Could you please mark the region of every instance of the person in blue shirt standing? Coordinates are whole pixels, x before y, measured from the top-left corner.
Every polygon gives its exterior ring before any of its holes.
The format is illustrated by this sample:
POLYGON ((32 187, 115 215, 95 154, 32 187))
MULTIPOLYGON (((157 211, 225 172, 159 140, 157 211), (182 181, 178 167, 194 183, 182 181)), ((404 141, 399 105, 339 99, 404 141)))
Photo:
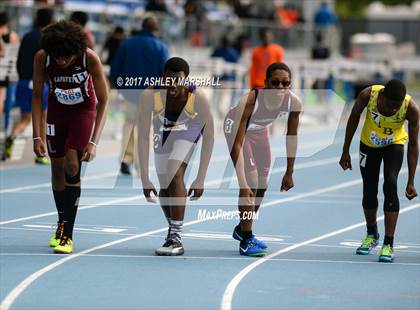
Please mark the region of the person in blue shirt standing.
MULTIPOLYGON (((220 46, 216 48, 215 49, 212 54, 211 57, 218 57, 223 58, 226 62, 237 63, 239 60, 239 55, 238 53, 231 45, 228 38, 225 36, 223 36, 221 42, 220 46)), ((233 78, 232 74, 230 73, 226 73, 223 75, 223 79, 228 80, 232 80, 233 78)))
MULTIPOLYGON (((118 48, 111 65, 111 79, 114 85, 121 89, 134 88, 139 89, 143 89, 147 87, 144 82, 146 78, 154 78, 162 76, 164 65, 170 56, 167 47, 157 36, 159 32, 159 24, 157 19, 154 15, 150 15, 144 19, 142 26, 142 30, 124 40, 118 48)), ((137 104, 130 98, 125 98, 128 102, 126 117, 123 129, 122 149, 120 173, 125 174, 131 174, 130 169, 131 164, 135 163, 137 168, 140 168, 134 157, 135 151, 135 142, 137 141, 136 114, 137 104)))
POLYGON ((316 27, 321 28, 326 28, 330 26, 331 26, 337 22, 337 17, 333 11, 328 5, 326 2, 322 2, 321 5, 315 13, 314 20, 316 27))
MULTIPOLYGON (((234 70, 227 70, 221 75, 220 79, 223 85, 222 89, 216 89, 214 99, 213 101, 216 105, 217 111, 221 119, 226 115, 227 111, 223 100, 226 89, 232 89, 230 93, 230 102, 229 104, 231 107, 235 100, 235 92, 234 90, 236 78, 236 74, 234 70)), ((238 63, 240 57, 238 52, 231 45, 227 36, 223 36, 219 47, 215 48, 211 55, 212 58, 222 58, 225 62, 234 63, 238 63)))
MULTIPOLYGON (((53 11, 48 8, 44 8, 37 11, 32 30, 24 35, 19 48, 17 62, 17 70, 19 78, 16 88, 15 97, 16 105, 21 109, 21 116, 19 121, 14 125, 10 135, 6 138, 3 160, 5 160, 11 157, 15 138, 26 129, 26 128, 30 123, 32 118, 31 114, 32 110, 32 97, 33 85, 32 81, 34 61, 34 56, 41 48, 41 30, 53 21, 53 11)), ((43 116, 46 119, 48 88, 47 84, 45 84, 42 104, 43 116)), ((47 157, 35 157, 35 163, 42 164, 49 164, 49 161, 47 157)))

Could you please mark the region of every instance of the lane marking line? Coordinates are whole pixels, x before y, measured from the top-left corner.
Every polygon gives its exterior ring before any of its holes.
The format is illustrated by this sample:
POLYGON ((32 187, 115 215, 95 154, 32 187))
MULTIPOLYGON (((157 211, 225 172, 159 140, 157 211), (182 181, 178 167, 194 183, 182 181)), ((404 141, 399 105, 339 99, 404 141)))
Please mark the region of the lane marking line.
MULTIPOLYGON (((341 260, 329 260, 307 259, 294 259, 278 258, 274 258, 269 261, 272 262, 291 262, 314 263, 322 263, 353 264, 373 264, 379 267, 384 266, 389 266, 392 264, 380 264, 376 261, 363 261, 341 260)), ((133 258, 136 259, 140 258, 153 259, 168 259, 162 256, 150 255, 128 255, 106 254, 87 254, 82 256, 85 258, 124 258, 129 259, 133 258)), ((241 257, 213 256, 186 256, 175 256, 170 259, 180 259, 185 260, 185 259, 208 260, 238 260, 247 261, 245 260, 253 261, 256 259, 252 258, 241 257)), ((8 256, 12 257, 27 256, 49 256, 56 257, 58 254, 48 253, 0 253, 0 256, 8 256)), ((420 266, 420 263, 403 263, 393 262, 392 266, 396 265, 407 266, 420 266)))
MULTIPOLYGON (((6 193, 10 193, 34 189, 51 187, 51 182, 43 183, 18 187, 8 188, 4 189, 0 189, 0 194, 6 193)), ((118 177, 120 171, 111 172, 95 175, 84 177, 82 177, 82 181, 87 181, 110 177, 118 177)), ((217 162, 226 160, 226 156, 225 155, 221 156, 216 156, 212 162, 217 162)), ((313 147, 312 144, 316 143, 311 143, 303 146, 302 145, 302 149, 313 147)), ((351 156, 353 157, 358 156, 358 153, 352 153, 351 156)), ((195 159, 192 164, 199 162, 199 159, 195 159)), ((151 165, 149 169, 154 169, 154 165, 151 165)), ((276 170, 285 168, 287 166, 275 169, 276 170)), ((215 180, 211 182, 219 181, 215 180)), ((334 157, 338 158, 339 161, 339 157, 334 157)), ((209 185, 213 183, 207 184, 209 185)), ((309 164, 310 162, 306 163, 309 164)), ((304 165, 305 163, 301 164, 304 165)), ((222 179, 219 180, 222 181, 222 179)))
MULTIPOLYGON (((86 206, 80 206, 77 210, 84 210, 112 204, 122 203, 132 201, 137 199, 141 199, 142 196, 136 195, 137 196, 132 196, 124 198, 112 200, 105 202, 90 205, 86 206)), ((0 221, 0 225, 3 225, 23 221, 40 218, 55 215, 57 214, 55 210, 54 212, 50 212, 19 218, 4 221, 0 221)), ((333 160, 337 159, 337 157, 333 157, 328 161, 322 160, 321 162, 318 160, 302 164, 294 169, 296 170, 303 169, 307 168, 310 163, 317 162, 319 166, 326 165, 334 162, 333 160)), ((50 187, 50 183, 45 183, 41 186, 45 187, 46 184, 50 187)), ((211 181, 209 182, 222 181, 222 178, 221 179, 211 181)), ((30 187, 36 186, 35 184, 30 187)), ((14 189, 9 189, 12 190, 14 189)))
MULTIPOLYGON (((350 231, 354 229, 362 227, 366 225, 366 222, 361 222, 331 232, 293 245, 277 251, 255 261, 246 267, 237 274, 232 279, 227 286, 224 292, 221 303, 221 310, 232 310, 232 302, 235 291, 241 281, 252 271, 257 267, 270 260, 280 255, 310 244, 350 231)), ((420 207, 420 203, 401 209, 399 214, 402 214, 418 208, 420 207)), ((382 217, 378 217, 377 221, 381 221, 384 220, 384 216, 380 216, 382 217)))

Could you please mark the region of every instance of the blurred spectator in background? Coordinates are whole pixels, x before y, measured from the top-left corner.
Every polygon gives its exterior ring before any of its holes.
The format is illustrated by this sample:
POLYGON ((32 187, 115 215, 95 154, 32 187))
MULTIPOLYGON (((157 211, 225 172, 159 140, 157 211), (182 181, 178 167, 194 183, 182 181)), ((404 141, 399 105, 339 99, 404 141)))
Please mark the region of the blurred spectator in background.
MULTIPOLYGON (((225 93, 234 87, 234 82, 236 78, 235 70, 227 69, 229 70, 225 70, 220 78, 220 81, 222 85, 222 89, 217 89, 214 98, 214 104, 215 104, 220 118, 222 118, 226 115, 227 111, 225 103, 223 99, 225 93)), ((235 49, 231 45, 227 37, 223 35, 220 46, 215 49, 211 55, 211 57, 216 58, 222 58, 225 62, 234 63, 238 63, 239 59, 239 55, 235 49)), ((228 105, 232 105, 234 93, 232 91, 231 101, 228 105)))
MULTIPOLYGON (((329 48, 325 45, 322 34, 319 31, 316 35, 316 41, 311 51, 311 58, 315 60, 325 60, 329 58, 331 53, 329 48)), ((316 79, 313 85, 312 86, 313 89, 327 89, 332 87, 332 79, 331 75, 326 79, 316 79)))
MULTIPOLYGON (((113 31, 108 37, 105 42, 102 52, 102 57, 106 56, 106 60, 102 63, 107 64, 109 69, 115 56, 117 50, 119 46, 125 38, 124 29, 120 26, 116 26, 113 31)), ((110 92, 109 97, 109 102, 114 102, 118 109, 124 107, 125 101, 122 95, 115 92, 110 92)), ((108 87, 111 88, 112 80, 111 81, 110 71, 106 69, 107 77, 108 87)))
POLYGON ((206 11, 202 0, 187 0, 185 3, 184 7, 185 13, 188 16, 194 16, 198 18, 204 17, 206 11))
POLYGON ((327 28, 330 26, 334 25, 337 21, 337 17, 334 12, 328 5, 326 2, 322 2, 320 6, 316 12, 315 11, 314 20, 315 26, 319 28, 327 28))
POLYGON ((281 26, 285 28, 290 28, 294 27, 297 23, 301 22, 300 20, 301 16, 301 12, 295 5, 291 4, 284 5, 280 4, 276 4, 275 9, 278 18, 281 26))
MULTIPOLYGON (((214 50, 211 55, 211 57, 219 57, 224 59, 224 61, 233 63, 237 63, 239 59, 239 55, 236 50, 232 47, 227 36, 223 36, 221 40, 220 46, 215 49, 214 50)), ((224 79, 232 79, 232 76, 229 74, 225 74, 227 75, 223 75, 224 79)))
MULTIPOLYGON (((2 42, 3 50, 3 57, 7 57, 7 50, 6 46, 9 44, 14 45, 19 45, 19 38, 18 34, 14 31, 10 29, 9 22, 9 17, 7 13, 1 10, 0 15, 0 39, 2 42)), ((12 94, 14 86, 9 83, 8 79, 0 80, 0 113, 2 114, 4 110, 5 100, 7 104, 12 102, 12 94)))
POLYGON ((181 0, 174 0, 166 3, 169 15, 165 18, 163 22, 162 29, 167 29, 166 33, 169 37, 168 40, 171 44, 175 44, 179 42, 183 39, 182 37, 183 33, 185 17, 185 11, 181 0))
POLYGON ((261 44, 253 49, 252 54, 250 72, 250 84, 251 88, 260 88, 264 87, 265 76, 267 67, 272 63, 277 62, 284 62, 284 49, 280 45, 272 43, 272 38, 273 36, 271 31, 263 27, 260 31, 260 38, 261 44))
POLYGON ((298 15, 298 19, 297 22, 301 24, 304 24, 306 22, 303 10, 303 8, 299 6, 297 8, 298 15))
POLYGON ((0 41, 0 57, 4 57, 5 55, 5 47, 3 42, 2 41, 1 39, 0 41))
POLYGON ((239 57, 241 57, 244 50, 249 47, 249 44, 248 35, 244 33, 238 35, 233 46, 233 47, 236 51, 239 57))
MULTIPOLYGON (((144 82, 145 78, 158 77, 162 75, 165 63, 169 57, 169 53, 165 44, 157 37, 159 33, 159 23, 155 16, 151 15, 144 19, 142 26, 142 31, 135 35, 129 37, 122 42, 118 48, 111 66, 111 78, 114 84, 120 87, 123 86, 117 80, 124 81, 128 78, 142 78, 142 82, 136 88, 145 89, 144 82)), ((136 146, 137 138, 137 132, 136 123, 138 98, 125 98, 128 103, 123 131, 120 172, 123 174, 131 174, 130 167, 134 162, 137 169, 139 169, 136 146)))
MULTIPOLYGON (((65 1, 66 0, 34 0, 34 2, 38 4, 51 5, 51 4, 56 5, 63 5, 65 1)), ((26 1, 27 0, 23 0, 22 2, 26 1)))
POLYGON ((201 47, 203 44, 203 36, 201 24, 200 22, 197 22, 195 26, 195 30, 193 32, 191 36, 191 45, 194 47, 201 47))
POLYGON ((311 58, 314 59, 318 60, 323 59, 328 59, 330 56, 330 49, 325 45, 322 34, 321 33, 317 33, 316 36, 315 40, 316 40, 314 47, 312 49, 311 54, 311 58))
POLYGON ((146 11, 159 12, 161 12, 166 13, 167 11, 165 0, 149 0, 145 8, 146 11))
MULTIPOLYGON (((32 100, 33 83, 32 82, 34 65, 33 60, 35 55, 41 48, 41 30, 48 25, 53 22, 53 11, 48 8, 38 9, 35 17, 32 30, 25 34, 20 45, 17 60, 17 70, 19 79, 17 84, 15 98, 16 96, 16 104, 20 109, 21 114, 20 119, 13 127, 10 135, 6 140, 3 159, 8 159, 11 155, 15 138, 24 131, 31 122, 32 100)), ((48 89, 48 86, 46 83, 44 89, 44 94, 42 103, 43 119, 46 120, 46 116, 48 89)), ((48 164, 49 162, 46 157, 37 157, 34 162, 41 164, 48 164)))
POLYGON ((253 18, 269 20, 273 20, 275 18, 274 5, 273 1, 252 1, 251 12, 253 18))
MULTIPOLYGON (((325 91, 329 89, 334 89, 334 79, 332 73, 330 72, 323 74, 323 70, 319 70, 317 76, 317 77, 312 85, 312 89, 319 90, 315 92, 316 99, 317 97, 317 102, 321 103, 327 107, 332 103, 333 98, 330 92, 325 91)), ((330 48, 326 46, 321 32, 317 32, 315 40, 315 44, 311 51, 311 58, 314 60, 319 60, 321 61, 330 58, 331 53, 330 48)), ((329 124, 330 120, 328 113, 323 113, 321 116, 321 121, 325 124, 329 124)))
POLYGON ((124 30, 121 26, 116 26, 114 30, 111 34, 106 40, 104 45, 103 50, 107 52, 107 58, 105 62, 105 64, 110 65, 112 64, 112 61, 119 46, 121 42, 125 39, 124 30))
POLYGON ((92 32, 86 29, 86 25, 89 21, 89 17, 87 13, 82 11, 76 11, 72 13, 70 17, 70 21, 74 22, 80 25, 84 30, 86 35, 87 41, 87 45, 90 49, 94 49, 95 43, 96 45, 96 41, 95 37, 92 32))
POLYGON ((234 12, 239 18, 248 18, 252 17, 250 10, 251 12, 252 3, 249 1, 236 0, 232 0, 234 12))
POLYGON ((186 33, 186 37, 191 37, 191 42, 192 46, 197 47, 202 46, 203 42, 203 37, 202 32, 203 28, 204 30, 203 23, 206 19, 206 10, 203 3, 205 1, 195 0, 187 0, 184 5, 185 15, 187 19, 185 29, 186 33))

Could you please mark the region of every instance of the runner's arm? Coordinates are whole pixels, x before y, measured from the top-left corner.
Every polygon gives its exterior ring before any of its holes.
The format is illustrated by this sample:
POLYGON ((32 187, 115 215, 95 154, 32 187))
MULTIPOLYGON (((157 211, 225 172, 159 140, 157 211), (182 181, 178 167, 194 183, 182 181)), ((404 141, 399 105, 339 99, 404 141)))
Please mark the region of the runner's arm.
POLYGON ((143 184, 149 182, 149 162, 150 140, 150 130, 152 121, 153 107, 153 89, 145 89, 141 97, 139 106, 138 125, 138 148, 140 165, 141 179, 143 184))
POLYGON ((213 117, 211 113, 209 104, 207 99, 203 93, 200 90, 196 91, 197 109, 198 116, 201 122, 201 126, 203 138, 201 151, 200 156, 200 163, 197 178, 198 182, 204 182, 213 149, 214 141, 214 124, 213 117))
POLYGON ((289 112, 287 127, 286 145, 287 157, 287 167, 286 174, 291 175, 293 174, 295 158, 297 153, 298 133, 299 120, 300 114, 302 110, 302 104, 300 100, 296 95, 292 94, 292 98, 291 109, 289 112))
POLYGON ((249 187, 246 180, 244 160, 243 153, 243 145, 245 138, 247 126, 248 121, 251 116, 255 103, 255 91, 251 91, 248 95, 246 101, 241 102, 239 103, 235 117, 234 127, 232 128, 235 138, 230 154, 237 174, 238 181, 240 188, 245 188, 249 187))
POLYGON ((93 82, 96 96, 98 101, 98 105, 96 117, 95 124, 91 140, 93 143, 98 144, 103 128, 105 124, 106 116, 108 105, 108 89, 105 76, 103 71, 103 67, 101 62, 97 54, 93 50, 88 49, 87 55, 88 59, 88 70, 92 77, 93 82))
POLYGON ((360 119, 361 114, 367 105, 370 97, 371 89, 372 88, 368 87, 363 90, 358 96, 353 107, 349 118, 347 124, 346 128, 345 139, 343 147, 343 153, 349 154, 350 145, 353 138, 354 134, 357 129, 360 119))
POLYGON ((43 124, 42 109, 42 105, 43 91, 45 80, 45 70, 46 54, 44 50, 40 50, 35 54, 34 59, 33 82, 32 105, 32 118, 33 134, 33 138, 44 137, 45 124, 43 124))
POLYGON ((414 181, 419 152, 419 143, 418 139, 419 127, 419 108, 412 99, 409 104, 407 112, 406 117, 408 121, 408 133, 409 137, 408 146, 407 156, 408 170, 408 184, 414 185, 414 181))

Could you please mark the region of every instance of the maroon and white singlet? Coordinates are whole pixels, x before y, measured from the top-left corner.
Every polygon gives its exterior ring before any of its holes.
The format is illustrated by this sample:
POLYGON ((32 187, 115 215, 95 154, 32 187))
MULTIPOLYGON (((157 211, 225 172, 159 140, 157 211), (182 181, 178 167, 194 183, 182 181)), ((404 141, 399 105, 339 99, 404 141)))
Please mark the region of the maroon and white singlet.
MULTIPOLYGON (((245 172, 250 172, 256 170, 260 176, 268 176, 271 165, 271 150, 269 138, 269 127, 277 117, 290 111, 291 97, 288 90, 279 103, 274 109, 269 110, 265 104, 268 99, 264 93, 265 89, 253 89, 255 92, 256 100, 252 114, 248 120, 245 138, 243 144, 243 152, 245 168, 245 172)), ((240 112, 238 106, 231 108, 224 120, 224 133, 230 152, 236 136, 236 132, 233 132, 235 119, 242 119, 235 114, 240 112)))
POLYGON ((94 90, 92 78, 87 69, 87 52, 78 57, 71 65, 65 68, 61 68, 52 57, 47 56, 46 65, 46 70, 49 81, 49 90, 46 135, 47 133, 47 145, 49 156, 53 158, 64 157, 68 149, 82 150, 88 143, 91 136, 93 126, 96 113, 96 98, 94 90))

